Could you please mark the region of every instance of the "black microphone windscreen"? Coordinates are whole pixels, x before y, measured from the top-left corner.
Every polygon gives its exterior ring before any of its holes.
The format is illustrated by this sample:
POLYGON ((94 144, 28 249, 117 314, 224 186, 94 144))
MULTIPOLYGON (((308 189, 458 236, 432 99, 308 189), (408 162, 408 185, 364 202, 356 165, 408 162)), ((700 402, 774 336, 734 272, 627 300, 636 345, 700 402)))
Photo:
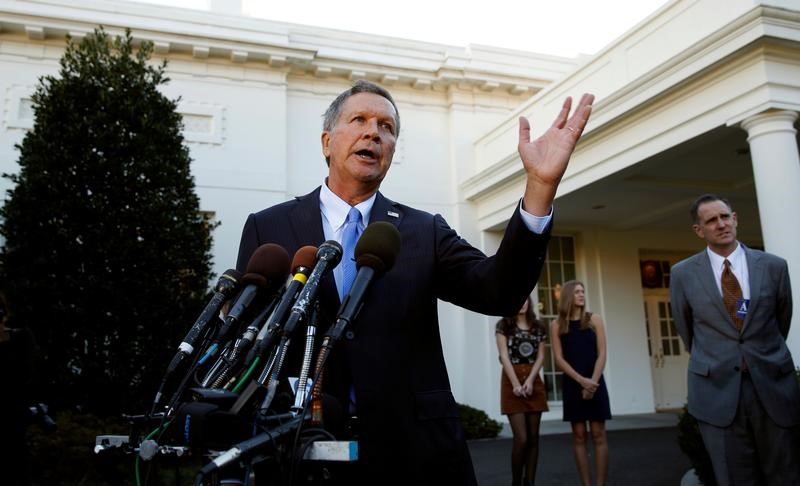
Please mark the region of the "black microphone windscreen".
POLYGON ((368 266, 380 274, 389 271, 392 267, 400 251, 401 239, 401 235, 395 226, 390 223, 380 221, 369 224, 365 229, 358 241, 354 253, 357 267, 368 266))
POLYGON ((232 280, 237 283, 241 278, 243 274, 237 270, 235 269, 228 269, 223 273, 222 277, 225 278, 232 280))
POLYGON ((288 275, 290 262, 288 252, 281 246, 276 244, 268 243, 258 247, 249 260, 247 266, 247 274, 255 273, 264 276, 269 282, 282 283, 288 275))
POLYGON ((332 267, 339 263, 343 253, 343 249, 340 243, 334 240, 327 240, 319 246, 316 257, 318 259, 327 259, 332 267))
POLYGON ((230 297, 238 291, 240 283, 242 277, 242 273, 234 269, 227 269, 220 277, 214 289, 217 292, 221 293, 227 297, 230 297))
POLYGON ((299 267, 312 268, 315 264, 318 248, 314 246, 304 246, 297 250, 292 261, 292 265, 291 266, 292 272, 296 272, 299 267))

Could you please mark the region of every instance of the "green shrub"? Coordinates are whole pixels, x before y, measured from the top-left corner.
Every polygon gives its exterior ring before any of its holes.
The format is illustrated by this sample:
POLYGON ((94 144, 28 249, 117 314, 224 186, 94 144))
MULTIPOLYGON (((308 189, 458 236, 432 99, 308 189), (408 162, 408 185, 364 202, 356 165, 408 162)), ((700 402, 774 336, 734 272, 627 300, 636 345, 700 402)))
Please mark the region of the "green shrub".
POLYGON ((491 419, 484 411, 459 403, 458 405, 462 423, 468 440, 474 439, 491 438, 497 437, 503 426, 498 422, 491 419))
POLYGON ((127 435, 128 431, 125 423, 119 419, 111 418, 100 418, 94 415, 65 412, 53 416, 58 428, 53 433, 46 433, 36 427, 29 428, 28 439, 33 467, 33 479, 38 484, 133 484, 123 480, 127 478, 133 479, 133 457, 108 457, 106 461, 94 455, 93 449, 96 435, 127 435))

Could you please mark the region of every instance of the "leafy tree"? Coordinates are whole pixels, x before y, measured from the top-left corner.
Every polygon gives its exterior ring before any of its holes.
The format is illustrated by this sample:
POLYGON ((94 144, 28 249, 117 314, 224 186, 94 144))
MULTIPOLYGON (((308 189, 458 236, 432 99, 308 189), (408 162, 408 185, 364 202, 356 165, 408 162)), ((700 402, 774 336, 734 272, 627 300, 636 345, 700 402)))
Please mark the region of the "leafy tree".
POLYGON ((175 112, 176 104, 157 91, 166 81, 166 63, 156 66, 148 64, 153 44, 143 43, 135 52, 130 32, 112 40, 101 27, 78 43, 68 38, 58 77, 43 76, 33 96, 35 124, 19 146, 19 173, 7 176, 14 184, 0 213, 5 244, 0 259, 5 285, 16 324, 32 327, 41 351, 39 395, 57 408, 73 408, 104 415, 126 412, 144 412, 179 340, 204 305, 210 273, 211 228, 200 213, 191 173, 189 151, 183 144, 181 117, 175 112))

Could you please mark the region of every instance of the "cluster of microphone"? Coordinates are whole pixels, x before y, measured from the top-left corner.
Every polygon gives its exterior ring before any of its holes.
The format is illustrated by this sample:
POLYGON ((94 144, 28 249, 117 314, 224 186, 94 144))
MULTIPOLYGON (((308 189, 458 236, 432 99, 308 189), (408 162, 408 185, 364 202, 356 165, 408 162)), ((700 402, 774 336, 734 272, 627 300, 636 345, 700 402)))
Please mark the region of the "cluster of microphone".
POLYGON ((295 430, 305 422, 321 425, 321 384, 327 358, 344 331, 358 316, 372 281, 392 269, 400 248, 400 233, 391 223, 376 222, 366 227, 354 250, 357 273, 349 294, 343 297, 334 321, 330 323, 320 345, 315 343, 320 323, 318 296, 321 284, 342 259, 343 251, 339 243, 330 239, 318 247, 305 246, 297 250, 290 263, 288 252, 281 246, 270 243, 258 247, 249 260, 244 274, 232 269, 225 271, 215 285, 213 295, 178 347, 153 402, 150 415, 160 415, 166 420, 177 416, 187 403, 204 396, 226 396, 225 413, 242 417, 244 421, 268 423, 270 413, 277 416, 273 404, 279 384, 285 384, 288 377, 285 368, 288 350, 293 340, 306 338, 293 403, 285 413, 280 413, 282 421, 270 431, 261 426, 262 432, 236 444, 207 464, 199 474, 204 476, 274 442, 277 437, 295 430), (167 389, 173 389, 167 401, 167 389))

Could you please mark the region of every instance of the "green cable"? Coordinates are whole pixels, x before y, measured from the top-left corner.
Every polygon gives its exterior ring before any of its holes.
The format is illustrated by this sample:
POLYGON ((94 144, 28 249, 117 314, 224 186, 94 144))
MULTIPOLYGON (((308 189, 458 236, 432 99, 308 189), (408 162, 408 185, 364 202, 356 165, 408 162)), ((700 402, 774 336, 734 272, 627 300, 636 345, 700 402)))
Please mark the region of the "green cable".
POLYGON ((254 361, 251 366, 238 382, 232 391, 237 394, 242 387, 246 383, 256 367, 260 361, 260 357, 256 357, 254 361))
MULTIPOLYGON (((140 471, 139 472, 140 455, 137 453, 135 461, 135 478, 137 486, 141 486, 140 471)), ((158 427, 145 437, 142 442, 148 440, 160 431, 168 426, 172 422, 170 421, 158 427)))

